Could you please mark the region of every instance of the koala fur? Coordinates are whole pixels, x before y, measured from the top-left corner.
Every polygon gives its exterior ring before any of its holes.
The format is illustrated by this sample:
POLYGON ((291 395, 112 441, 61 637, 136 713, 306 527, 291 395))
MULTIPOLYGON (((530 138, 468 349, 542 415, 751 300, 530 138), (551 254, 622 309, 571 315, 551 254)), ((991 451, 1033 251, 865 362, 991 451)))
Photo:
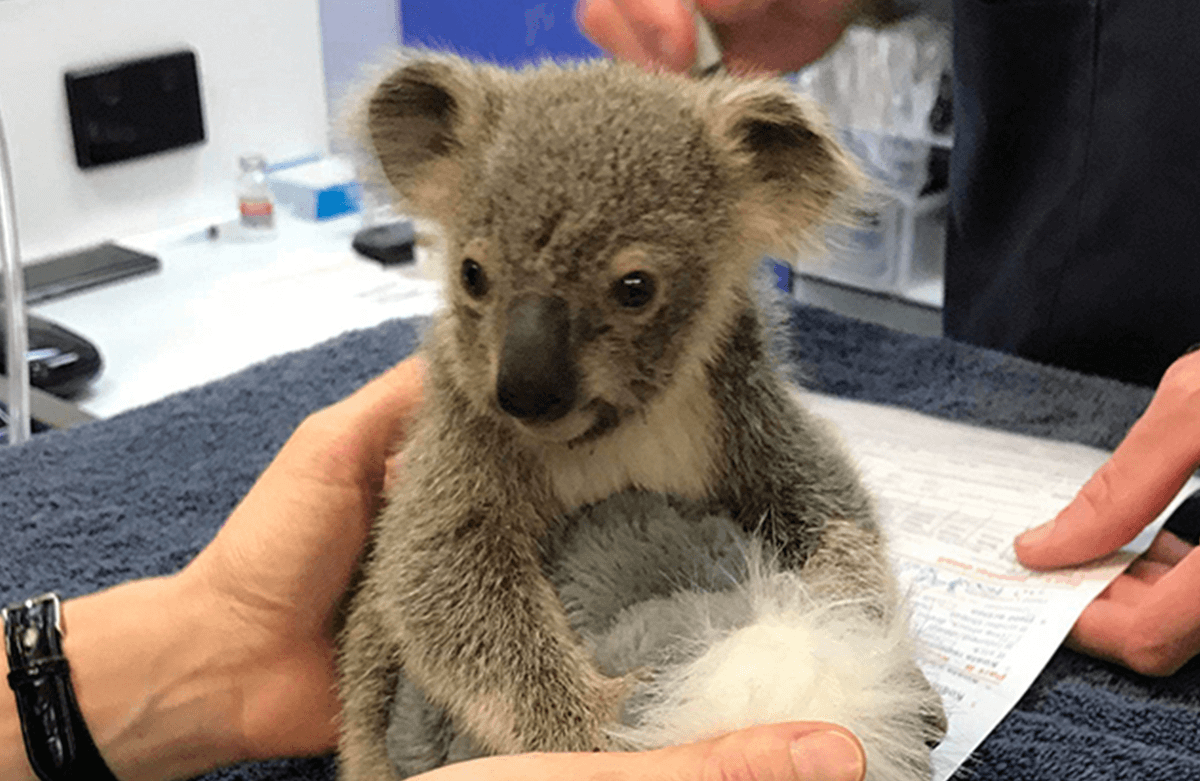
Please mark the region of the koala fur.
MULTIPOLYGON (((813 111, 781 83, 723 78, 695 81, 607 62, 542 66, 514 72, 445 55, 412 57, 383 79, 365 105, 365 132, 381 171, 408 213, 438 224, 447 268, 446 306, 427 334, 426 400, 402 447, 402 471, 373 530, 340 645, 343 780, 395 778, 384 747, 388 716, 401 672, 486 752, 582 751, 620 747, 609 731, 637 678, 603 676, 568 623, 561 599, 543 571, 539 544, 565 514, 629 489, 666 494, 727 515, 787 567, 886 621, 895 615, 898 599, 869 496, 832 438, 795 401, 768 354, 766 326, 752 290, 752 273, 764 253, 788 251, 809 242, 859 177, 813 111)), ((938 739, 945 723, 939 709, 930 715, 938 739)))

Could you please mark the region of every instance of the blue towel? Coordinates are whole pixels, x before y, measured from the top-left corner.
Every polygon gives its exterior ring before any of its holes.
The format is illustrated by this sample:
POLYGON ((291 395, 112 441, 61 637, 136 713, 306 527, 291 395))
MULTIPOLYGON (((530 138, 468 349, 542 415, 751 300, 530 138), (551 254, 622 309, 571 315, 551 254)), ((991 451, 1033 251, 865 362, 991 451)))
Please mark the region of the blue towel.
MULTIPOLYGON (((0 449, 0 515, 5 525, 5 543, 0 549, 0 599, 6 602, 52 589, 70 597, 138 577, 172 573, 187 563, 209 540, 297 424, 308 414, 346 395, 415 349, 421 322, 396 320, 368 330, 348 333, 310 349, 274 358, 227 378, 75 430, 42 434, 20 449, 0 449)), ((812 308, 794 306, 785 333, 798 376, 809 388, 850 398, 897 405, 948 418, 1107 448, 1114 447, 1150 400, 1149 390, 1051 368, 957 343, 907 335, 812 308)), ((962 779, 1071 779, 1200 779, 1200 664, 1190 664, 1170 679, 1150 679, 1061 649, 1027 694, 959 774, 962 779)), ((248 764, 212 773, 203 778, 243 781, 294 779, 332 781, 335 763, 326 757, 248 764)))

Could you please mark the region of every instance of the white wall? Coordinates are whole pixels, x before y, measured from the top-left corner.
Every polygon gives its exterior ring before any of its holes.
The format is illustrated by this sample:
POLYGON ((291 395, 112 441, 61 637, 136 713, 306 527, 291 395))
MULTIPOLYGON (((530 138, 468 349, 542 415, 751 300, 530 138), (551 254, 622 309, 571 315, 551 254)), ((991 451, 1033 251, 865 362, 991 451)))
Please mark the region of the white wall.
POLYGON ((0 108, 12 158, 22 258, 27 260, 92 243, 199 219, 220 219, 232 216, 237 156, 257 150, 274 162, 326 150, 327 121, 318 0, 0 0, 0 108), (62 81, 64 70, 164 52, 176 48, 192 48, 198 56, 207 139, 203 145, 85 171, 76 168, 62 81))
POLYGON ((364 68, 385 60, 387 54, 396 48, 400 40, 398 0, 320 0, 320 10, 324 56, 326 92, 332 112, 336 112, 347 92, 361 84, 364 68))

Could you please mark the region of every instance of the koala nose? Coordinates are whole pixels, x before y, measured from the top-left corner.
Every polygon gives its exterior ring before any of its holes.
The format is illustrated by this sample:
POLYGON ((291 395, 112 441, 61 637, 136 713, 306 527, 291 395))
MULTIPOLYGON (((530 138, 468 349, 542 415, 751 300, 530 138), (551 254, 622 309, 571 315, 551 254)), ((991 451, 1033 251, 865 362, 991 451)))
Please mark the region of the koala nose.
POLYGON ((577 388, 576 370, 571 357, 569 310, 565 300, 556 297, 524 296, 513 301, 509 308, 507 328, 501 351, 497 381, 497 400, 502 410, 519 419, 536 422, 550 422, 565 416, 575 403, 577 388))

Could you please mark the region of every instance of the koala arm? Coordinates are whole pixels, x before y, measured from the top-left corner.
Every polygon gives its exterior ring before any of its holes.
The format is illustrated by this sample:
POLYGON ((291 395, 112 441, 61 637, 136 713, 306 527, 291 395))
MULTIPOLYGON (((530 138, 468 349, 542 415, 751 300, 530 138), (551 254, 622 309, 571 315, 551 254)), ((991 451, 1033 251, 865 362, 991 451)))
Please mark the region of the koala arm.
MULTIPOLYGON (((402 457, 404 475, 393 490, 378 525, 357 608, 347 629, 354 634, 358 614, 376 625, 375 643, 390 646, 404 673, 482 745, 493 752, 603 749, 602 726, 615 718, 626 684, 600 676, 569 626, 558 594, 543 574, 537 539, 559 511, 533 461, 512 448, 486 418, 465 419, 451 392, 449 403, 434 396, 426 417, 413 432, 402 457)), ((356 649, 348 646, 346 668, 365 668, 353 659, 356 649)))
POLYGON ((845 520, 862 531, 863 541, 882 553, 882 540, 875 525, 873 502, 835 435, 797 403, 790 388, 779 377, 769 357, 762 326, 757 315, 748 309, 736 320, 715 360, 708 365, 708 380, 722 412, 723 465, 716 492, 720 503, 749 531, 773 546, 786 567, 800 567, 822 546, 827 523, 845 520))
MULTIPOLYGON (((815 597, 854 608, 885 625, 905 620, 899 588, 887 554, 886 540, 876 521, 873 502, 835 432, 800 406, 793 391, 771 369, 761 325, 752 313, 745 314, 732 329, 722 354, 708 369, 714 395, 723 398, 725 467, 717 492, 720 501, 748 531, 774 547, 784 566, 799 571, 815 597)), ((911 690, 921 692, 916 702, 920 738, 929 745, 936 745, 947 730, 947 720, 940 698, 914 663, 903 675, 914 683, 911 690)))

